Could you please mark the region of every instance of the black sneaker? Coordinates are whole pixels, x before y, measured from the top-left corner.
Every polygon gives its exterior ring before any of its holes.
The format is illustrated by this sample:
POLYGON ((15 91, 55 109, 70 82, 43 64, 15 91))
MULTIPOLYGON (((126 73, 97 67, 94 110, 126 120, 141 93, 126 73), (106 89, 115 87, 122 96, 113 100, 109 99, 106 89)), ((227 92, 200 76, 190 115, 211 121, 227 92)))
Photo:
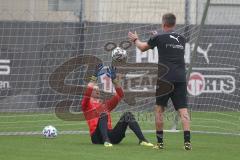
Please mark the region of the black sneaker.
POLYGON ((184 149, 187 150, 192 150, 192 147, 190 142, 185 142, 184 145, 184 149))
POLYGON ((164 143, 158 143, 152 148, 157 149, 164 149, 164 143))

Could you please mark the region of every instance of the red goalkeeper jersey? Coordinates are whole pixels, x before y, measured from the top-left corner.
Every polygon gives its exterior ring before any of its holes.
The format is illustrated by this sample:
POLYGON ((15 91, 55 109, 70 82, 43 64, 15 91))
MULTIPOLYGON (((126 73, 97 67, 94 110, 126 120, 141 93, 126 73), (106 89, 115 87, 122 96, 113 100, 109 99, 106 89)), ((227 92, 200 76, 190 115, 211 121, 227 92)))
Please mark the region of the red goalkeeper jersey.
POLYGON ((89 127, 90 135, 92 135, 96 129, 98 124, 99 117, 102 112, 106 112, 108 116, 108 129, 112 129, 112 125, 110 112, 114 109, 123 97, 124 96, 123 91, 121 87, 117 88, 115 88, 116 92, 116 94, 111 98, 100 103, 98 102, 91 102, 90 100, 93 89, 93 87, 88 86, 83 98, 82 103, 82 110, 84 114, 86 120, 89 127))

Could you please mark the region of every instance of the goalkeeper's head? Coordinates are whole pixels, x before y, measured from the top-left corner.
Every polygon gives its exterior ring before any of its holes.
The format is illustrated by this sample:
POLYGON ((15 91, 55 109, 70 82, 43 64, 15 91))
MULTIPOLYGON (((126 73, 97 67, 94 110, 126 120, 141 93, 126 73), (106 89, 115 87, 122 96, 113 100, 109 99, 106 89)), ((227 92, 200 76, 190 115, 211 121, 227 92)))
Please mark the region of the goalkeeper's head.
POLYGON ((167 31, 172 30, 175 28, 176 22, 176 16, 172 13, 167 13, 163 15, 162 18, 162 27, 163 31, 167 31))
POLYGON ((93 87, 93 89, 91 97, 96 99, 100 98, 100 90, 98 85, 96 83, 93 87))

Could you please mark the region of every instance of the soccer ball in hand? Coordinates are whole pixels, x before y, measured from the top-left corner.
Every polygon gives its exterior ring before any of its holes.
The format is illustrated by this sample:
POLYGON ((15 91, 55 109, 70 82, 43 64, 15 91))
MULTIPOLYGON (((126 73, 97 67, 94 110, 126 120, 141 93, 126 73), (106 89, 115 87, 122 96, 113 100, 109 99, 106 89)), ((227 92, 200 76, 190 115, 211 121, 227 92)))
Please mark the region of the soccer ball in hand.
POLYGON ((116 48, 112 50, 112 58, 113 62, 126 62, 127 60, 127 51, 119 47, 116 47, 116 48))
POLYGON ((53 138, 57 136, 57 130, 54 126, 48 125, 50 126, 45 126, 42 132, 42 135, 47 138, 53 138))

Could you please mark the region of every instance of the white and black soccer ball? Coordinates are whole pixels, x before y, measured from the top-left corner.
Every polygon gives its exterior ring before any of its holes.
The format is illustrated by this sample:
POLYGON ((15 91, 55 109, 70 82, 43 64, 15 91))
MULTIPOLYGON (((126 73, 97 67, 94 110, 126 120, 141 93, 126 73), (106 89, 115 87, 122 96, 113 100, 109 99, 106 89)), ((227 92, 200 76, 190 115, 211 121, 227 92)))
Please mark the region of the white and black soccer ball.
POLYGON ((48 125, 49 126, 45 126, 42 132, 42 135, 47 138, 52 138, 57 137, 57 130, 54 126, 48 125))
POLYGON ((126 62, 127 60, 128 54, 127 56, 127 51, 119 47, 116 47, 116 48, 112 50, 112 61, 117 62, 126 62))

